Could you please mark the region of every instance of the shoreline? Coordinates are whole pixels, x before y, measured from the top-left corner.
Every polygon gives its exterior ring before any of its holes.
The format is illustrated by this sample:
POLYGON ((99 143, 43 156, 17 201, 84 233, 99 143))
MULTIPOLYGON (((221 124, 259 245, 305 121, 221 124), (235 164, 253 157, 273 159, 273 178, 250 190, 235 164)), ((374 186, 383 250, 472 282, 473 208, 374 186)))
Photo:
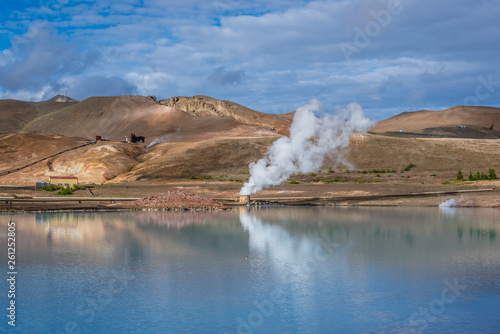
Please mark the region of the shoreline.
MULTIPOLYGON (((275 207, 280 206, 285 207, 308 206, 329 207, 327 206, 359 207, 439 207, 445 197, 456 196, 495 194, 495 188, 481 189, 456 190, 395 194, 355 196, 345 196, 325 197, 315 196, 293 197, 256 197, 251 199, 249 203, 239 203, 230 198, 212 198, 224 206, 210 206, 202 207, 185 204, 163 207, 139 207, 127 204, 138 198, 106 197, 101 198, 75 197, 62 198, 58 197, 0 197, 0 214, 38 212, 42 213, 61 212, 132 211, 170 211, 174 212, 191 211, 219 211, 230 210, 236 207, 275 207)), ((469 200, 461 198, 457 204, 445 207, 458 208, 500 208, 498 204, 485 205, 480 203, 475 204, 469 200)))

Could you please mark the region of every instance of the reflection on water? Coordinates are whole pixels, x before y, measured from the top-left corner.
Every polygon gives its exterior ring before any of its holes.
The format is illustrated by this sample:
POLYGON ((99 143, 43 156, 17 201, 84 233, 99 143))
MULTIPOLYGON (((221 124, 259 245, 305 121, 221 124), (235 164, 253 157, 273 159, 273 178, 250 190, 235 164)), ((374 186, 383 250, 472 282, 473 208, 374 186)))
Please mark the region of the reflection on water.
MULTIPOLYGON (((267 208, 250 210, 244 208, 228 212, 171 212, 41 213, 0 217, 0 242, 6 243, 7 221, 16 220, 18 272, 18 325, 14 332, 3 322, 0 329, 17 333, 65 333, 67 325, 84 333, 109 333, 290 332, 313 333, 346 332, 388 333, 461 331, 494 332, 499 324, 495 311, 500 308, 500 244, 496 234, 500 231, 499 210, 447 208, 442 209, 348 208, 267 208), (442 292, 454 280, 467 288, 451 302, 439 304, 442 292), (127 277, 119 285, 119 277, 127 277)), ((8 301, 4 295, 1 300, 4 306, 8 301)))

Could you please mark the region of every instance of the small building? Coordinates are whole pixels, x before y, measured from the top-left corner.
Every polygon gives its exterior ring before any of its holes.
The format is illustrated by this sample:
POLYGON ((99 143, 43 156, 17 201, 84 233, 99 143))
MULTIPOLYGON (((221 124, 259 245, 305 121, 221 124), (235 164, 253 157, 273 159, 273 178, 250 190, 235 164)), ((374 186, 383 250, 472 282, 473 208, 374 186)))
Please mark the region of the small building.
POLYGON ((49 178, 49 182, 50 184, 60 186, 60 187, 65 186, 69 186, 78 185, 78 178, 76 177, 62 176, 50 176, 49 178))
POLYGON ((130 137, 130 141, 133 143, 144 143, 145 141, 145 137, 143 136, 136 136, 135 133, 132 133, 130 137))
POLYGON ((36 189, 40 189, 49 185, 51 183, 48 181, 36 181, 35 186, 36 189))

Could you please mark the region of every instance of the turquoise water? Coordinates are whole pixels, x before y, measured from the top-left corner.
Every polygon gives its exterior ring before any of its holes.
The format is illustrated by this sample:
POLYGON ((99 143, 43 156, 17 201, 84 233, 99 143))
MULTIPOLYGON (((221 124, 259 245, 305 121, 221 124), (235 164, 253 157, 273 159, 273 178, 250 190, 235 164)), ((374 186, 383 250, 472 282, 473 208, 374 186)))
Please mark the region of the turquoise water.
POLYGON ((11 219, 16 225, 16 327, 8 325, 8 283, 2 279, 0 304, 3 311, 0 331, 8 333, 419 333, 500 333, 500 210, 491 209, 383 208, 307 208, 272 208, 213 213, 116 212, 94 213, 53 213, 0 216, 0 236, 4 274, 7 279, 7 226, 11 219))

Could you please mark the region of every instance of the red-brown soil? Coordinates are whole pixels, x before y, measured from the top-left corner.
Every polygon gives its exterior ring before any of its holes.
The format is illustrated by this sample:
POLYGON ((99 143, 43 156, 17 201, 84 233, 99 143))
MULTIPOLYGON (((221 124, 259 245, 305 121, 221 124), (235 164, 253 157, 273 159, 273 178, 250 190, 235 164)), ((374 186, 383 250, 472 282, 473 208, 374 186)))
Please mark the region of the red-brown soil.
POLYGON ((203 210, 226 209, 227 207, 218 202, 202 196, 177 190, 145 197, 135 201, 120 204, 120 207, 132 209, 163 209, 174 210, 176 209, 203 210))

